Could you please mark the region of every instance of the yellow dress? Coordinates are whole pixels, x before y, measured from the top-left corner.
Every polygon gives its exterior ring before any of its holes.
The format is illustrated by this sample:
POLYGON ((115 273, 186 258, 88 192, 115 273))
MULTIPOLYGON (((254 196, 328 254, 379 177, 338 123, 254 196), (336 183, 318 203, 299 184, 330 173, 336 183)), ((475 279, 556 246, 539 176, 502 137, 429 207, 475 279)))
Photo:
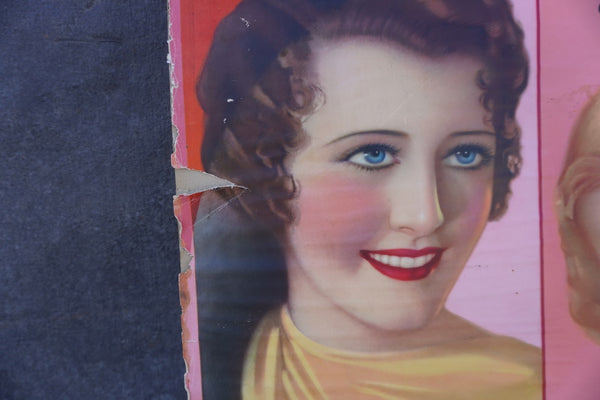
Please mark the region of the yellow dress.
POLYGON ((266 316, 257 329, 250 344, 245 361, 242 383, 242 400, 298 400, 302 399, 355 400, 405 399, 430 400, 474 399, 481 400, 542 399, 542 362, 540 349, 512 338, 492 335, 482 338, 407 351, 386 353, 368 353, 350 352, 331 349, 316 343, 304 336, 294 325, 285 307, 266 316))

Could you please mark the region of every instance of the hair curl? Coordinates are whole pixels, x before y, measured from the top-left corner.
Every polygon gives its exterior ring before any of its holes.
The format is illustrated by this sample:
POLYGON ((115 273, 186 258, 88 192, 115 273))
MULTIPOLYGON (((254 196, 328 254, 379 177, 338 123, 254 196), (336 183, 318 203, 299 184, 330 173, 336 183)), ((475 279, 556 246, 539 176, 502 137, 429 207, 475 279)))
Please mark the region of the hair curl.
POLYGON ((522 30, 513 18, 510 4, 505 0, 244 0, 217 28, 212 46, 197 86, 198 99, 206 114, 202 159, 207 171, 221 176, 249 189, 240 199, 239 204, 246 213, 278 232, 294 219, 288 201, 297 194, 293 178, 285 167, 285 159, 302 141, 301 117, 315 110, 319 89, 308 82, 305 73, 311 55, 309 41, 315 37, 330 39, 351 36, 367 36, 397 43, 434 59, 457 53, 477 57, 484 65, 475 82, 482 90, 481 104, 490 112, 497 139, 494 188, 489 219, 496 219, 504 213, 510 193, 510 181, 518 174, 521 162, 520 147, 520 129, 515 118, 517 105, 528 81, 528 61, 524 47, 522 30))

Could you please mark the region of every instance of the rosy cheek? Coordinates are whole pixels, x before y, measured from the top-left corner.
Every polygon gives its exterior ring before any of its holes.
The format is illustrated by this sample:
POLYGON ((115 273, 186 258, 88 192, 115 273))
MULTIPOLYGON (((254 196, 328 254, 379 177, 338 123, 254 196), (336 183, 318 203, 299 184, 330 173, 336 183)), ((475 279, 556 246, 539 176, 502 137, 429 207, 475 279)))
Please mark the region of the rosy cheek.
POLYGON ((297 221, 292 229, 306 241, 320 246, 325 245, 337 247, 342 247, 353 244, 362 244, 372 238, 381 227, 383 211, 382 196, 363 180, 342 180, 338 174, 324 174, 317 177, 315 176, 300 182, 300 192, 297 202, 297 221))
POLYGON ((466 212, 469 216, 469 219, 474 222, 479 221, 486 221, 488 217, 489 210, 491 205, 492 191, 491 187, 482 186, 479 190, 475 190, 470 193, 469 199, 467 203, 468 205, 466 212))
POLYGON ((483 228, 488 218, 492 195, 492 179, 478 179, 474 180, 468 179, 462 176, 444 176, 445 180, 442 181, 439 195, 443 214, 446 222, 457 221, 462 225, 456 229, 456 234, 470 235, 476 228, 483 228))

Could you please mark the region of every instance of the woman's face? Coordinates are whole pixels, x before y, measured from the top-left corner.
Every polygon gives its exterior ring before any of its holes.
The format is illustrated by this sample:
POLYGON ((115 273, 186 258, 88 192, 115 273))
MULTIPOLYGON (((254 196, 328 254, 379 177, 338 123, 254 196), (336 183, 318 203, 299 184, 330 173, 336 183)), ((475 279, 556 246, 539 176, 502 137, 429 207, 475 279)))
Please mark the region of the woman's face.
POLYGON ((289 306, 296 325, 308 335, 324 327, 335 334, 355 328, 400 331, 422 328, 438 314, 485 227, 491 205, 495 138, 487 113, 479 102, 481 92, 476 85, 476 75, 483 65, 462 55, 433 59, 415 54, 396 45, 362 39, 345 39, 341 41, 316 43, 313 47, 313 73, 324 96, 324 104, 303 122, 308 142, 290 161, 289 168, 299 186, 299 194, 295 201, 296 222, 289 229, 288 268, 290 288, 289 306))

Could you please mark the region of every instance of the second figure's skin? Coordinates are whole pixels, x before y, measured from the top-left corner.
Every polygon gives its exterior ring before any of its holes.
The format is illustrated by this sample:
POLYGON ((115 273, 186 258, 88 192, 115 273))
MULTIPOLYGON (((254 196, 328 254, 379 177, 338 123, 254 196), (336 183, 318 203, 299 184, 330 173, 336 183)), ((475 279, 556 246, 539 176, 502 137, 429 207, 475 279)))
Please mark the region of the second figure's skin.
POLYGON ((563 249, 566 255, 569 291, 569 306, 572 317, 594 341, 600 344, 600 94, 594 97, 584 109, 573 131, 568 150, 564 169, 559 182, 557 193, 558 198, 557 207, 563 249))

